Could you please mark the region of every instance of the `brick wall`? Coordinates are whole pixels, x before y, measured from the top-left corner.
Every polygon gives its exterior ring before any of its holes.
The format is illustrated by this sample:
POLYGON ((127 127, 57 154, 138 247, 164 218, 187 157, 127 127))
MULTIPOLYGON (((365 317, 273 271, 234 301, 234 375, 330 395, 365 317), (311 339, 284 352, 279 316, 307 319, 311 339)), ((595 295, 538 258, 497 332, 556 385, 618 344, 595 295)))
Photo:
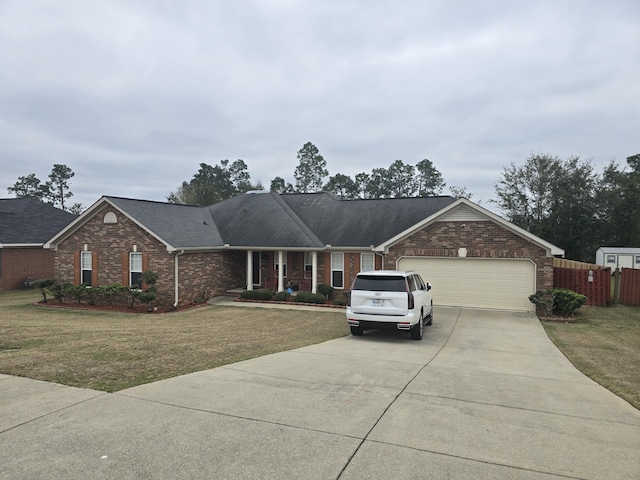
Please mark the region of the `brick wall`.
POLYGON ((553 284, 553 257, 548 257, 544 249, 490 221, 482 222, 437 222, 430 225, 390 248, 389 254, 385 256, 384 269, 395 269, 397 260, 403 256, 458 257, 459 248, 467 248, 467 257, 480 258, 530 258, 536 265, 537 289, 551 289, 553 284))
POLYGON ((9 248, 0 248, 0 290, 11 290, 24 288, 24 281, 31 276, 37 279, 54 278, 54 255, 52 251, 37 247, 9 248))
MULTIPOLYGON (((62 283, 74 283, 74 253, 83 250, 86 244, 88 250, 98 257, 98 284, 104 285, 123 282, 123 273, 129 270, 123 267, 123 256, 133 251, 134 244, 137 251, 148 255, 149 262, 148 268, 159 275, 157 283, 158 295, 155 304, 167 307, 175 302, 174 287, 175 283, 174 270, 175 254, 167 251, 166 246, 111 206, 105 206, 82 226, 59 245, 55 254, 55 280, 62 283), (104 215, 110 211, 116 215, 117 223, 103 223, 104 215)), ((196 299, 218 294, 229 288, 241 286, 244 282, 246 267, 245 252, 211 252, 209 253, 186 253, 179 257, 179 305, 185 305, 196 299), (243 279, 238 286, 238 278, 243 279), (238 257, 243 259, 239 262, 238 257)))

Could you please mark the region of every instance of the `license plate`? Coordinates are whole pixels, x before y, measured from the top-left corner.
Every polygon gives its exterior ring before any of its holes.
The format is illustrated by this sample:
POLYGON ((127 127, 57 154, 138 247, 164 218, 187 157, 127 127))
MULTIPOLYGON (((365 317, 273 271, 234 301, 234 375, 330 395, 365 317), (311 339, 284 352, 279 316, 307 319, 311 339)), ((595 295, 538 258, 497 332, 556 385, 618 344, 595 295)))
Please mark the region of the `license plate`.
POLYGON ((373 305, 376 306, 384 306, 385 299, 373 299, 372 302, 373 305))

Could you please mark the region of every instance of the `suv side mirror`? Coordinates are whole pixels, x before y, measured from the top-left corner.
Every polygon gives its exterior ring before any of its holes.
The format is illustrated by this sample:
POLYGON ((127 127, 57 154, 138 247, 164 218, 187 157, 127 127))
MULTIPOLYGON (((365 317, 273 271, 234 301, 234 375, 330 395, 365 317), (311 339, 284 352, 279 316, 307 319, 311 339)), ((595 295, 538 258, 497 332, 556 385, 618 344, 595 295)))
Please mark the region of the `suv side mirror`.
POLYGON ((426 286, 426 291, 430 291, 432 287, 430 283, 427 283, 426 286))

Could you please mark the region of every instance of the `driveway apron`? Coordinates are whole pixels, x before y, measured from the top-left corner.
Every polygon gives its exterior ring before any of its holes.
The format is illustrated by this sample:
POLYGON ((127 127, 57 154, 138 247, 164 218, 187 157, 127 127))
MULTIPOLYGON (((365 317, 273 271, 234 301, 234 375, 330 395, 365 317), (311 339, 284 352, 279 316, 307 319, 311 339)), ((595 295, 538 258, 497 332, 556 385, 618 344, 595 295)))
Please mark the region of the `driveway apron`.
POLYGON ((405 478, 640 479, 640 412, 578 372, 551 342, 533 314, 437 307, 433 326, 426 328, 423 341, 413 341, 401 332, 370 331, 361 337, 348 337, 132 388, 111 394, 0 375, 0 479, 210 478, 237 479, 379 479, 405 478))

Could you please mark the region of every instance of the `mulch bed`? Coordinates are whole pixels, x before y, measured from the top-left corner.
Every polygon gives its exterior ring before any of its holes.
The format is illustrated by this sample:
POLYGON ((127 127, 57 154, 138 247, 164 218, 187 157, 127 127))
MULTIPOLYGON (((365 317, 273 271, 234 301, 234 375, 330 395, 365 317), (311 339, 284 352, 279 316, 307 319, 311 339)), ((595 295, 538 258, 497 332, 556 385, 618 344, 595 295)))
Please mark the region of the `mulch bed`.
POLYGON ((71 302, 69 303, 48 302, 38 301, 35 305, 47 308, 59 308, 79 310, 125 313, 148 314, 160 314, 178 312, 187 310, 205 305, 206 303, 200 304, 180 306, 176 308, 172 306, 168 307, 154 307, 154 311, 148 312, 145 305, 136 304, 132 308, 122 304, 108 305, 97 305, 79 304, 71 302))

